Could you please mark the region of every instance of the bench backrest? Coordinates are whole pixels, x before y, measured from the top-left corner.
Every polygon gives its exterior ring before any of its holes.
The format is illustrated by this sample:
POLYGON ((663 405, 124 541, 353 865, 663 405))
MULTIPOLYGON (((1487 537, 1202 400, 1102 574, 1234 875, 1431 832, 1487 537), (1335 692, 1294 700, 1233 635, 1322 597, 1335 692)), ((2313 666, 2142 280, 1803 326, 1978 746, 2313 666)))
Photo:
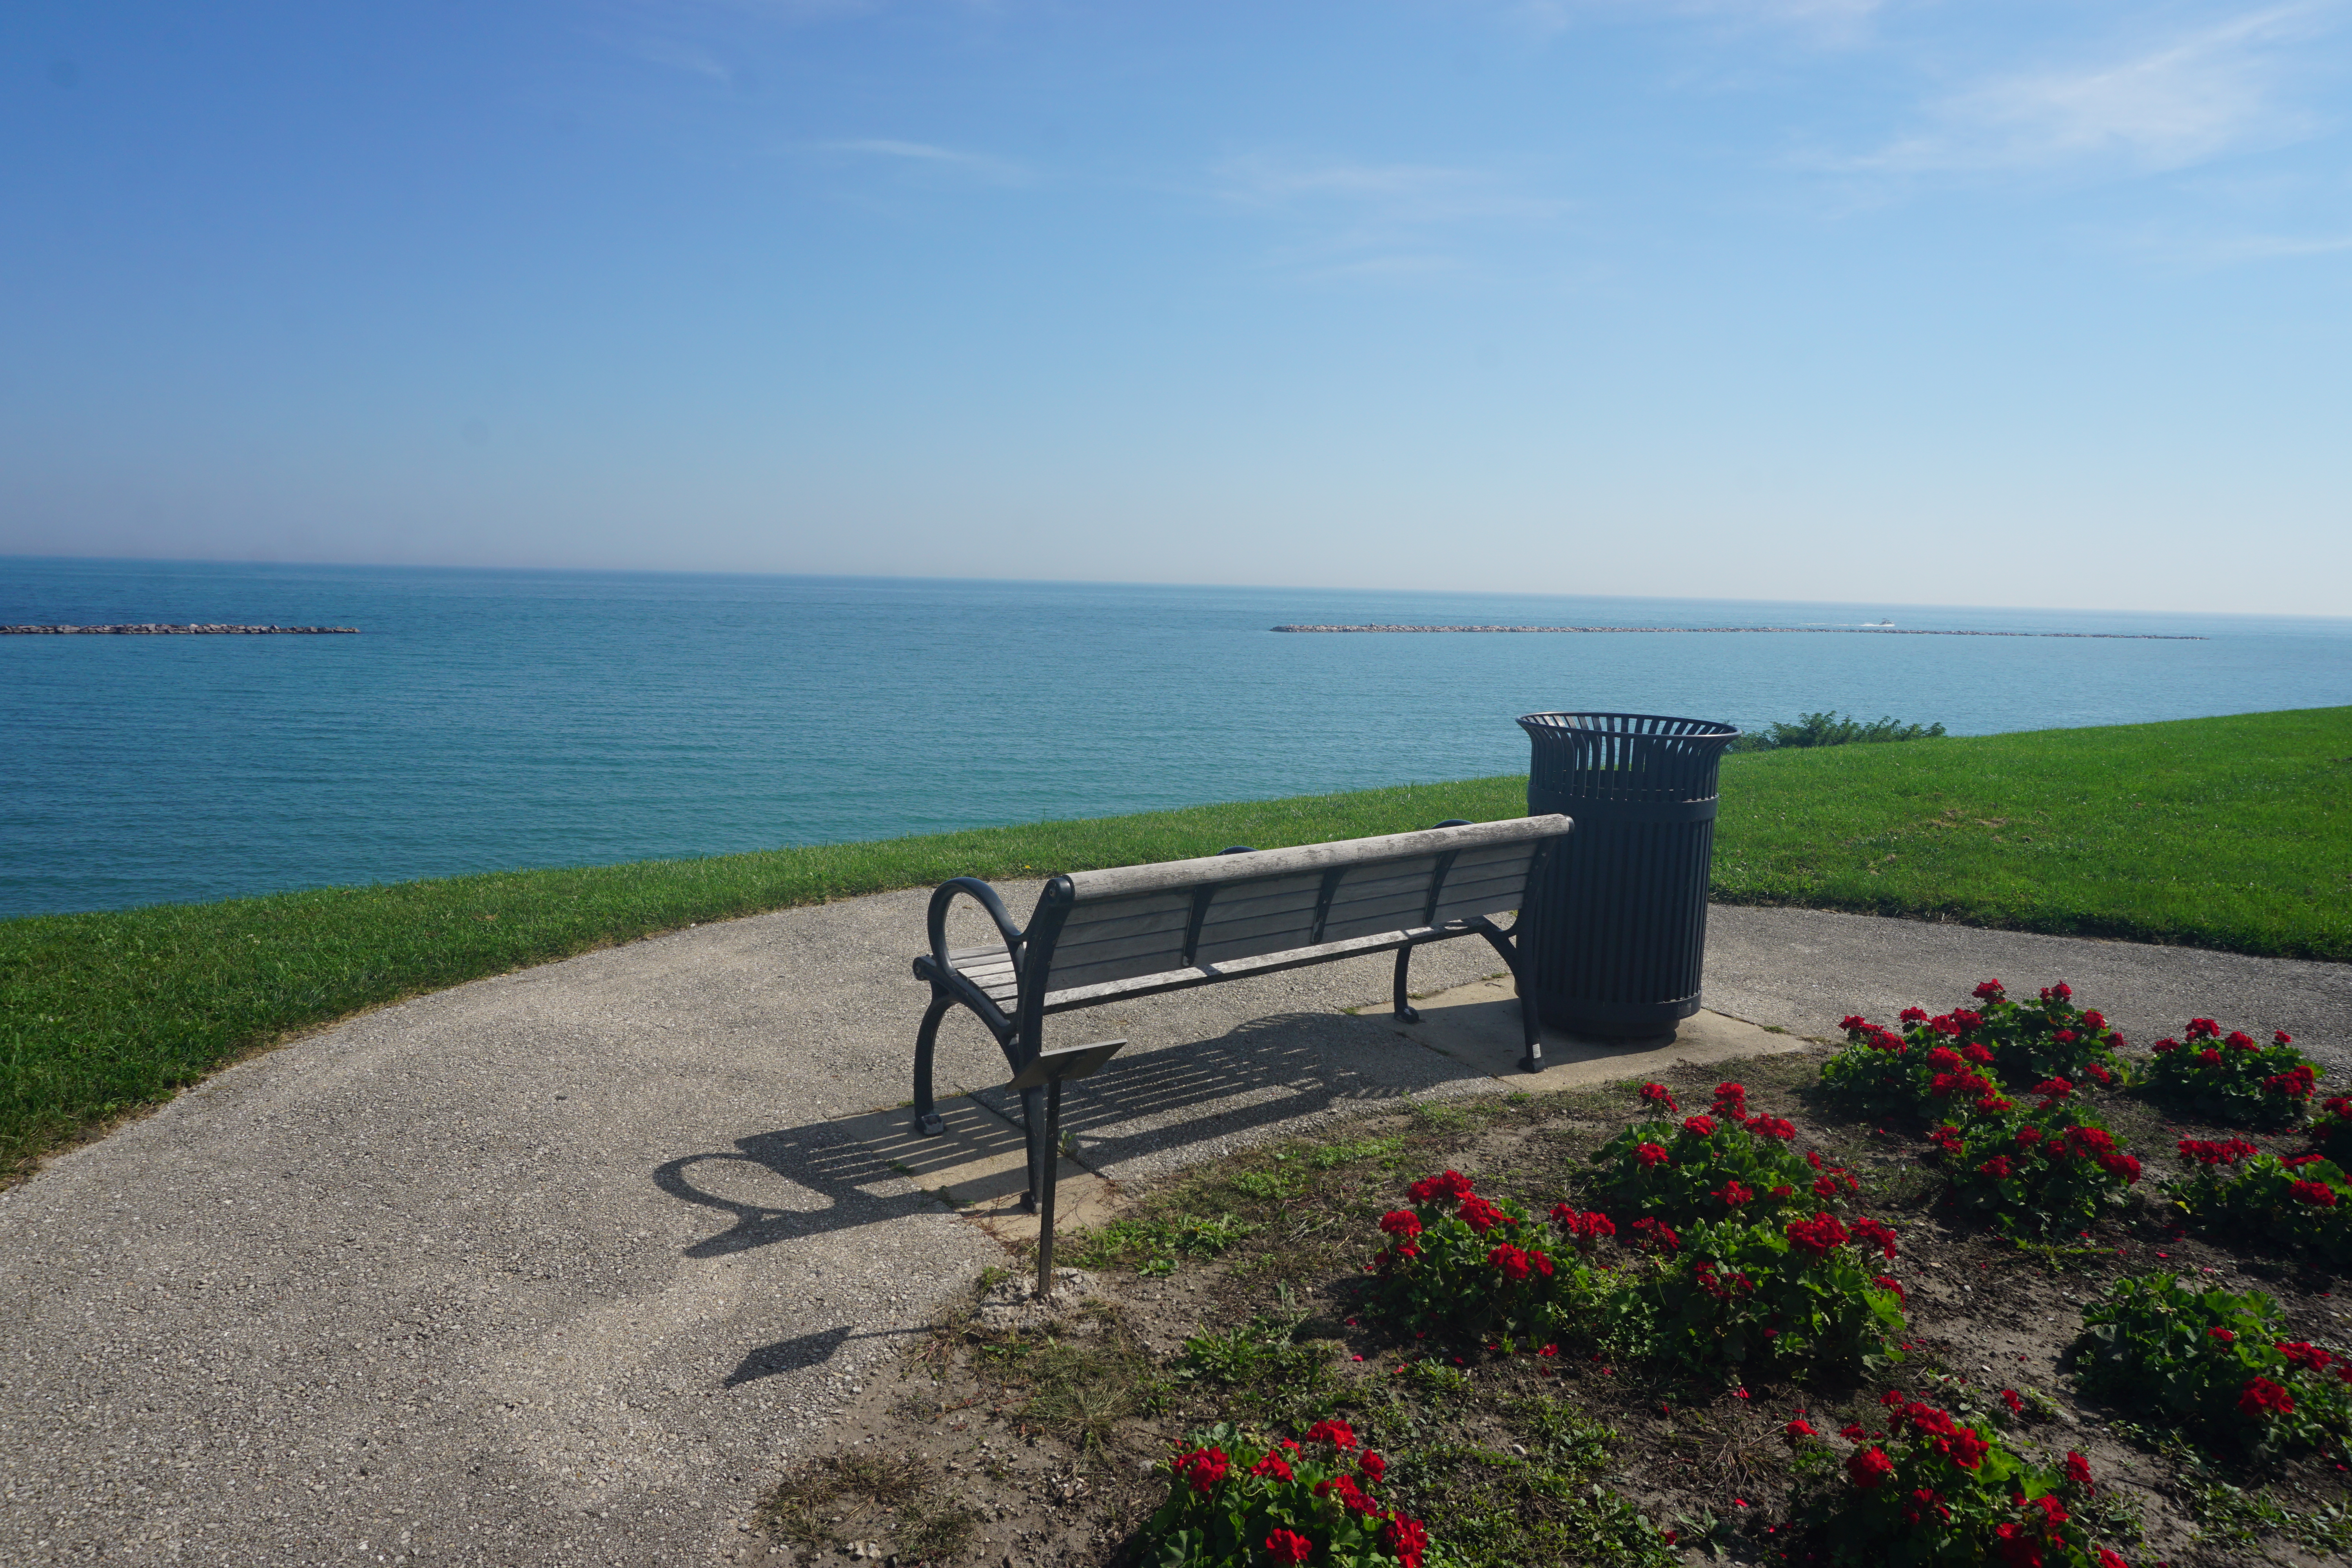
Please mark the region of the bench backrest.
POLYGON ((1050 952, 1046 991, 1056 992, 1496 914, 1519 908, 1532 859, 1543 845, 1572 826, 1567 816, 1546 816, 1301 847, 1076 873, 1048 885, 1047 900, 1066 899, 1068 910, 1050 952))

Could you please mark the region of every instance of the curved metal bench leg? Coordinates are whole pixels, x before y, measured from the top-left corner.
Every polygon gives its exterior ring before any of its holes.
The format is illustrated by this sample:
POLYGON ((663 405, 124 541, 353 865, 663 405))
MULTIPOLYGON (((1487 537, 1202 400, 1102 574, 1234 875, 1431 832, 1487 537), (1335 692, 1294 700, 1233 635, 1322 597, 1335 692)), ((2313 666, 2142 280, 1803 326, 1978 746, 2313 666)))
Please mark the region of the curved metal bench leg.
POLYGON ((1393 972, 1392 994, 1394 1016, 1404 1023, 1415 1024, 1421 1021, 1421 1015, 1410 1004, 1408 987, 1409 968, 1412 948, 1409 945, 1398 950, 1393 972))
POLYGON ((935 1112, 933 1087, 933 1065, 938 1032, 945 1015, 956 998, 936 990, 919 1025, 915 1054, 913 1131, 923 1136, 939 1136, 944 1130, 942 1119, 935 1112))
POLYGON ((1022 1199, 1021 1207, 1023 1213, 1036 1213, 1046 1173, 1045 1160, 1056 1157, 1058 1152, 1046 1149, 1046 1111, 1045 1089, 1039 1088, 1022 1091, 1023 1117, 1027 1155, 1029 1185, 1022 1199))
POLYGON ((1487 927, 1480 931, 1509 967, 1520 1002, 1526 1053, 1517 1064, 1521 1070, 1534 1074, 1543 1069, 1540 1038, 1540 1018, 1532 987, 1528 983, 1524 949, 1515 936, 1487 927))

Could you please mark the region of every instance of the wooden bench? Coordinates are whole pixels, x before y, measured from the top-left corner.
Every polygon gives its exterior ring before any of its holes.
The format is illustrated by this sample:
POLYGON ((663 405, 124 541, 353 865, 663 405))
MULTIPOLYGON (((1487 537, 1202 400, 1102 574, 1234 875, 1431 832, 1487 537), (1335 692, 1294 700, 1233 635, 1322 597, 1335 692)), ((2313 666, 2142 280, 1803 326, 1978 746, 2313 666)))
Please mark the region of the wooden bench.
MULTIPOLYGON (((1027 929, 1016 928, 993 888, 976 878, 955 878, 936 889, 928 910, 930 950, 913 960, 914 974, 932 986, 914 1053, 915 1131, 930 1135, 943 1131, 933 1100, 933 1063, 938 1030, 950 1007, 967 1006, 992 1033, 1017 1076, 1040 1054, 1046 1016, 1392 950, 1396 954, 1391 997, 1397 1017, 1417 1022, 1406 988, 1412 949, 1458 937, 1483 936, 1507 962, 1519 990, 1527 1052, 1519 1067, 1540 1071, 1539 1027, 1523 941, 1525 894, 1549 846, 1573 827, 1570 817, 1554 815, 1482 824, 1449 823, 1423 831, 1269 850, 1229 849, 1220 856, 1059 875, 1046 881, 1027 929), (969 896, 990 915, 1002 940, 997 945, 950 952, 947 945, 947 912, 957 897, 969 896)), ((1042 1089, 1023 1092, 1031 1185, 1024 1206, 1033 1206, 1044 1173, 1042 1089)))

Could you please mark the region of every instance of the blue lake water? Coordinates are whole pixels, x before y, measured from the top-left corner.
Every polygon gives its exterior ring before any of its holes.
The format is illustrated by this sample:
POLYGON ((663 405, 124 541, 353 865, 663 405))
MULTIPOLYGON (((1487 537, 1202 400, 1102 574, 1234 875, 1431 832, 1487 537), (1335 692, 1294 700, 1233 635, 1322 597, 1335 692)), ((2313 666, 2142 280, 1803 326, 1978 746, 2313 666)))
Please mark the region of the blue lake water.
POLYGON ((0 558, 0 623, 217 622, 359 626, 357 637, 0 637, 0 914, 105 908, 502 868, 674 857, 1515 772, 1526 765, 1517 713, 1567 708, 1637 710, 1759 724, 1822 708, 1944 723, 1957 734, 2352 703, 2352 621, 1475 595, 748 576, 158 563, 0 558), (1295 636, 1270 632, 1280 622, 1852 626, 1887 617, 1908 628, 2200 633, 2208 641, 1836 636, 1295 636))

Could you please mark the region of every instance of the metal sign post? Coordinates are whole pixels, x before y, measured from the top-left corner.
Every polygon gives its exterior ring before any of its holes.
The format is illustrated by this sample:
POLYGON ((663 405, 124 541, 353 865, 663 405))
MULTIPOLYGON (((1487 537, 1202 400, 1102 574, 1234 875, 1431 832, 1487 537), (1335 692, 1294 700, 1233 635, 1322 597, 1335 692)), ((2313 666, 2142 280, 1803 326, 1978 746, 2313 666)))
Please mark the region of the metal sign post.
POLYGON ((1066 1080, 1087 1077, 1100 1069, 1127 1042, 1124 1038, 1056 1050, 1040 1052, 1006 1088, 1016 1092, 1042 1087, 1046 1088, 1046 1150, 1040 1197, 1040 1234, 1037 1297, 1042 1299, 1052 1295, 1055 1199, 1061 1141, 1060 1116, 1062 1085, 1066 1080))

